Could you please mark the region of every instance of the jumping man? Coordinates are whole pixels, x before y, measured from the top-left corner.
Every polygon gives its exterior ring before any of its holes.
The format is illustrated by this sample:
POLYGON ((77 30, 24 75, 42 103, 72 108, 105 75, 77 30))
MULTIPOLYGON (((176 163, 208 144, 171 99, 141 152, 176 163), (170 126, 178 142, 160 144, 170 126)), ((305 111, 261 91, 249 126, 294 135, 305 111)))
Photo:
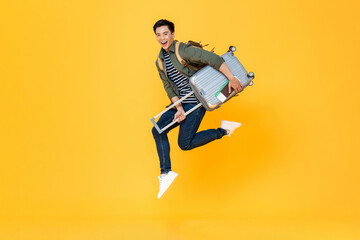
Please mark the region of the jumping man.
MULTIPOLYGON (((171 170, 170 149, 167 133, 175 127, 180 126, 178 140, 179 147, 183 150, 190 150, 194 148, 199 147, 217 139, 221 139, 225 135, 230 136, 236 128, 241 127, 240 123, 222 120, 219 128, 197 132, 206 111, 203 107, 198 108, 186 117, 184 113, 199 103, 193 94, 192 96, 178 104, 175 109, 171 109, 163 114, 156 124, 161 128, 178 119, 177 123, 173 125, 160 134, 154 127, 152 131, 155 141, 160 162, 161 176, 159 176, 160 186, 158 197, 159 198, 164 194, 178 174, 171 170)), ((175 42, 174 23, 163 19, 156 22, 153 28, 157 40, 162 47, 158 56, 162 61, 157 60, 156 63, 157 68, 167 94, 173 104, 191 91, 189 84, 189 78, 197 71, 185 66, 178 61, 175 52, 175 42), (163 65, 160 69, 159 62, 163 65)), ((240 92, 243 87, 238 79, 234 77, 227 65, 221 56, 203 49, 194 47, 190 44, 179 43, 179 54, 186 62, 197 64, 208 64, 225 75, 229 80, 229 93, 232 87, 236 93, 240 92)))

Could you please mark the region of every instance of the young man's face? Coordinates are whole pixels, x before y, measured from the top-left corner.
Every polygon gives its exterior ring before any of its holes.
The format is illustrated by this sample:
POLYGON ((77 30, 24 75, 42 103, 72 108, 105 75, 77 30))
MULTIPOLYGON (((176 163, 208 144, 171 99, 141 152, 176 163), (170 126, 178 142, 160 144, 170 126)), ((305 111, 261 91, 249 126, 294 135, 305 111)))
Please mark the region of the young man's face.
POLYGON ((170 47, 174 40, 175 35, 174 32, 172 34, 171 32, 168 27, 169 26, 163 26, 156 28, 156 34, 157 40, 160 44, 162 48, 166 51, 168 51, 170 47))

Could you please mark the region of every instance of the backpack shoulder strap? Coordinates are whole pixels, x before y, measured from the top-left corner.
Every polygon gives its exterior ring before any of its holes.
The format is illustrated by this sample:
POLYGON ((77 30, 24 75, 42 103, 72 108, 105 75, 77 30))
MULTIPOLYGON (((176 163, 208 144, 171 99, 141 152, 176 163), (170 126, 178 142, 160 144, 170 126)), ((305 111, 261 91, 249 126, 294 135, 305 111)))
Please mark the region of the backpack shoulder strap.
POLYGON ((161 58, 159 57, 158 56, 157 62, 159 67, 161 71, 164 71, 163 66, 163 62, 161 58))
POLYGON ((175 44, 175 53, 178 60, 181 64, 186 65, 186 61, 182 58, 181 57, 179 53, 179 50, 180 42, 176 41, 175 44))

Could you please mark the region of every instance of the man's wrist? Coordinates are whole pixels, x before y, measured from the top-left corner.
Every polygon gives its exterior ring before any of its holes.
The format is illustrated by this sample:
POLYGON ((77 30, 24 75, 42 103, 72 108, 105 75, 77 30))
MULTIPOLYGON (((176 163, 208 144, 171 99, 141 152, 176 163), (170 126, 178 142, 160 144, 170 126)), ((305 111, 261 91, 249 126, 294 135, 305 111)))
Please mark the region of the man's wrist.
POLYGON ((180 103, 177 105, 176 106, 177 110, 179 110, 183 109, 182 106, 182 104, 180 103))
POLYGON ((233 81, 237 80, 238 82, 238 80, 236 76, 234 75, 232 75, 230 79, 228 80, 233 81))

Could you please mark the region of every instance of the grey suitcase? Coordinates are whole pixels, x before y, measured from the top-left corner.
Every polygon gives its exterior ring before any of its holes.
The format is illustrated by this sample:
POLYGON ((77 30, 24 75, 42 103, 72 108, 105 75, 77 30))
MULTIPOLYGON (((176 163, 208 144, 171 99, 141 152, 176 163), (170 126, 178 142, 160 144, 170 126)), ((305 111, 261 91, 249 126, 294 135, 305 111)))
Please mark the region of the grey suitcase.
MULTIPOLYGON (((236 95, 235 90, 225 99, 220 100, 217 96, 217 94, 221 89, 228 81, 225 75, 208 65, 197 72, 189 78, 192 91, 181 99, 171 105, 163 111, 151 119, 153 124, 159 133, 161 133, 171 126, 177 122, 176 120, 172 122, 163 128, 161 129, 154 120, 173 107, 177 104, 181 102, 191 95, 195 93, 196 98, 201 102, 184 114, 187 115, 196 109, 202 106, 208 111, 212 111, 220 107, 224 103, 236 95)), ((228 52, 222 55, 223 60, 224 59, 230 70, 241 83, 243 87, 242 91, 248 86, 253 84, 252 79, 254 79, 254 73, 248 73, 238 59, 233 55, 236 49, 234 46, 230 46, 228 52)))
MULTIPOLYGON (((203 107, 208 111, 212 111, 220 107, 224 103, 216 97, 217 92, 227 83, 228 79, 220 72, 208 65, 190 77, 190 85, 195 94, 197 98, 202 104, 203 107)), ((228 52, 221 56, 224 59, 230 70, 241 83, 244 89, 249 85, 253 85, 252 79, 254 78, 254 74, 252 72, 248 73, 238 59, 234 55, 236 48, 231 45, 228 52)), ((231 98, 236 94, 234 89, 225 102, 231 98)))

